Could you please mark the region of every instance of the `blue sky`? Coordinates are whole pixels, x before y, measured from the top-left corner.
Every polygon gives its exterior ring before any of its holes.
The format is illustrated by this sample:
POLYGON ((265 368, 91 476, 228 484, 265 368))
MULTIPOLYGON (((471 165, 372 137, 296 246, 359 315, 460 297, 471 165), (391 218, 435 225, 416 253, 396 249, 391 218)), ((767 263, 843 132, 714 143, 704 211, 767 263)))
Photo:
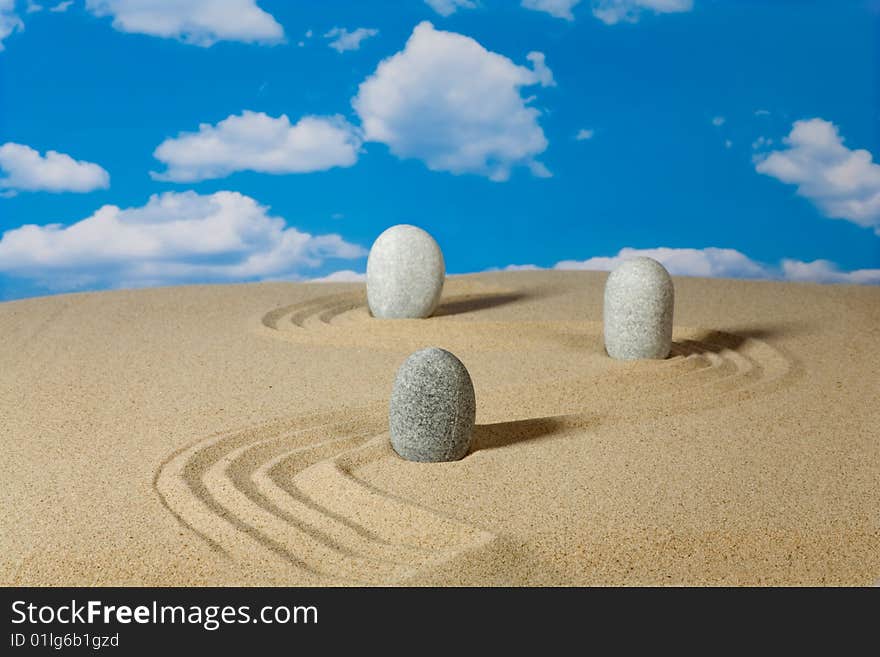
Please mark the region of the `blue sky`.
POLYGON ((75 0, 71 3, 0 1, 0 300, 67 291, 181 283, 320 278, 355 279, 365 268, 366 251, 379 232, 396 223, 414 223, 433 233, 443 249, 449 273, 464 273, 511 266, 606 269, 640 251, 660 259, 675 274, 880 284, 880 197, 877 4, 869 2, 727 2, 704 0, 431 0, 288 2, 269 0, 150 0, 75 0))

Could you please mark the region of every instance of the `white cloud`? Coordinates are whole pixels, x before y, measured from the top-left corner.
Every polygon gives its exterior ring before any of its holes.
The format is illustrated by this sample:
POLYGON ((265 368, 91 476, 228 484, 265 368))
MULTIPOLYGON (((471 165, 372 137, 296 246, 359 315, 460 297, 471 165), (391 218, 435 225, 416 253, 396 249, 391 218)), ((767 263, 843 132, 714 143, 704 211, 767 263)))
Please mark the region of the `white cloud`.
MULTIPOLYGON (((688 276, 782 280, 823 283, 880 284, 880 269, 861 269, 848 272, 842 271, 832 262, 825 260, 807 262, 784 258, 778 266, 761 263, 734 249, 709 247, 704 249, 659 247, 647 249, 623 248, 616 256, 594 257, 580 261, 570 260, 558 262, 553 268, 559 270, 582 270, 611 271, 625 260, 639 256, 650 257, 662 263, 673 276, 688 276)), ((508 265, 504 271, 534 270, 541 269, 534 265, 508 265)))
POLYGON ((852 150, 845 146, 836 126, 831 122, 818 118, 794 122, 791 133, 783 140, 787 148, 756 157, 756 170, 760 173, 773 177, 785 183, 797 185, 797 194, 811 200, 827 217, 847 220, 863 227, 873 228, 876 234, 880 235, 880 165, 873 162, 871 153, 866 150, 852 150))
POLYGON ((448 16, 456 12, 459 8, 472 9, 476 7, 474 0, 424 0, 430 7, 443 16, 448 16))
POLYGON ((578 141, 583 141, 592 139, 594 136, 594 129, 580 129, 574 138, 578 141))
POLYGON ((721 116, 716 116, 712 118, 711 122, 713 126, 719 127, 723 125, 726 121, 725 117, 721 116))
POLYGON ((754 115, 757 116, 769 116, 771 112, 765 109, 759 109, 754 111, 754 115))
POLYGON ((323 36, 329 39, 333 39, 328 45, 340 53, 353 50, 358 50, 365 39, 375 36, 380 32, 376 29, 366 28, 361 27, 351 31, 344 28, 334 27, 323 36))
POLYGON ((361 119, 366 140, 385 143, 397 157, 421 159, 431 170, 484 175, 495 181, 507 180, 513 167, 526 166, 536 175, 550 175, 546 168, 534 158, 547 148, 547 140, 537 120, 541 113, 520 95, 520 87, 553 84, 553 79, 541 53, 528 53, 534 69, 517 65, 502 55, 488 51, 472 38, 455 33, 436 30, 429 22, 423 22, 415 28, 404 49, 381 62, 375 72, 361 83, 353 105, 361 119))
POLYGON ((626 259, 638 256, 650 257, 660 262, 674 275, 711 277, 760 278, 771 277, 771 270, 765 266, 752 260, 744 254, 734 249, 718 248, 711 247, 703 249, 658 247, 651 249, 624 248, 616 256, 606 257, 595 257, 582 261, 563 261, 556 264, 555 269, 577 269, 610 271, 626 259))
POLYGON ((297 275, 304 269, 316 267, 331 258, 351 259, 365 257, 366 251, 334 234, 312 235, 287 226, 283 219, 269 214, 268 208, 239 193, 226 191, 203 196, 190 192, 172 192, 151 196, 146 206, 125 209, 107 204, 87 218, 70 225, 27 225, 5 232, 0 239, 0 272, 33 281, 54 290, 112 287, 131 287, 188 282, 241 281, 297 275))
POLYGON ((819 260, 808 262, 786 259, 782 263, 782 270, 785 278, 789 280, 811 282, 832 283, 867 284, 880 285, 880 269, 862 269, 849 272, 843 272, 833 263, 827 260, 819 260))
POLYGON ((525 8, 532 10, 548 13, 552 16, 570 21, 574 20, 572 9, 579 4, 581 0, 521 0, 521 5, 525 8))
POLYGON ((502 271, 538 271, 542 269, 536 265, 532 264, 527 264, 519 265, 514 264, 505 266, 502 271))
POLYGON ((527 54, 526 58, 532 65, 532 71, 534 75, 536 83, 543 87, 555 87, 556 83, 552 72, 546 64, 546 58, 544 54, 540 52, 532 51, 527 54))
POLYGON ((732 140, 728 139, 726 139, 724 143, 725 148, 729 149, 731 148, 733 144, 732 140))
POLYGON ((0 52, 4 51, 4 46, 3 41, 15 31, 24 30, 24 24, 18 15, 15 10, 15 0, 0 0, 0 52))
POLYGON ((63 13, 67 11, 69 7, 73 4, 73 0, 65 0, 61 2, 50 8, 50 12, 57 13, 63 13))
POLYGON ((35 13, 39 12, 43 10, 43 6, 37 3, 32 0, 28 0, 25 10, 27 14, 35 13))
POLYGON ((325 282, 330 283, 335 282, 339 283, 362 282, 366 280, 366 273, 359 273, 352 270, 340 270, 322 277, 309 279, 309 282, 325 282))
MULTIPOLYGON (((650 257, 662 263, 675 276, 688 276, 783 280, 824 283, 880 284, 880 269, 862 269, 848 272, 842 271, 832 262, 825 260, 807 262, 784 258, 777 267, 755 261, 737 250, 710 247, 702 249, 660 247, 651 249, 623 248, 616 256, 591 258, 582 261, 568 260, 557 263, 552 269, 561 270, 577 270, 610 271, 626 260, 638 256, 650 257)), ((532 271, 546 269, 532 264, 519 265, 509 265, 501 269, 493 268, 486 271, 532 271)))
POLYGON ((68 155, 51 150, 42 155, 30 146, 9 142, 0 146, 0 171, 3 175, 0 179, 0 189, 7 190, 12 193, 21 191, 76 192, 86 192, 109 187, 110 178, 108 172, 98 165, 90 162, 76 160, 68 155))
POLYGON ((752 149, 757 150, 768 147, 773 144, 773 140, 760 135, 759 137, 752 142, 752 149))
POLYGON ((593 6, 593 15, 605 23, 611 25, 623 22, 636 22, 644 11, 651 11, 655 13, 666 13, 689 12, 693 7, 693 0, 595 0, 593 6))
POLYGON ((230 41, 271 43, 281 41, 284 36, 283 28, 271 15, 258 7, 255 0, 168 0, 86 0, 86 8, 95 15, 100 17, 111 16, 114 29, 123 32, 144 34, 166 38, 173 38, 192 45, 207 47, 219 41, 230 41))
POLYGON ((231 115, 216 125, 202 124, 196 133, 181 133, 175 138, 168 138, 154 150, 154 156, 168 167, 166 172, 150 174, 156 179, 180 182, 188 182, 224 177, 236 171, 250 170, 276 174, 301 173, 351 166, 356 162, 361 144, 359 132, 341 116, 326 117, 306 116, 293 125, 285 114, 275 119, 263 113, 245 111, 240 115, 231 115))

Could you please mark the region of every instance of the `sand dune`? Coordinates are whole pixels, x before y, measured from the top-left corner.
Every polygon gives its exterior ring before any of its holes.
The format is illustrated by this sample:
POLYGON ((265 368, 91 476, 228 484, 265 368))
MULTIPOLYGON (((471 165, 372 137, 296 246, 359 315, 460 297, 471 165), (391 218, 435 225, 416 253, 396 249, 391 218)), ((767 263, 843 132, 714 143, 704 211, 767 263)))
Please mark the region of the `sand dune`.
POLYGON ((0 490, 0 583, 45 585, 606 584, 871 584, 880 577, 880 288, 677 278, 673 355, 663 361, 617 362, 604 355, 600 305, 605 274, 582 272, 510 272, 450 278, 437 314, 428 320, 375 320, 368 315, 362 286, 351 284, 272 284, 188 287, 59 296, 0 304, 0 434, 5 480, 0 490), (411 351, 431 344, 451 350, 468 366, 475 384, 478 412, 474 451, 458 463, 419 464, 397 458, 387 440, 387 401, 396 368, 411 351))

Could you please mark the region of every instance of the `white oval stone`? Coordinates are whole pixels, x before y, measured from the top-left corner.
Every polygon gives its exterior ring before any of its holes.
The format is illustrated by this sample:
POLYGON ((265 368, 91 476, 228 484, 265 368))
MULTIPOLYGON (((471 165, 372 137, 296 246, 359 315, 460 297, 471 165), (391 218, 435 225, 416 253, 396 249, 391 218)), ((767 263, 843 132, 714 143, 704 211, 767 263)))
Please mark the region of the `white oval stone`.
POLYGON ((606 350, 609 356, 621 360, 644 359, 662 359, 667 357, 671 349, 674 302, 674 286, 668 271, 658 261, 645 257, 637 257, 622 263, 609 276, 606 282, 604 300, 604 337, 606 350))
POLYGON ((439 246, 430 234, 416 226, 401 224, 390 227, 379 236, 371 247, 366 268, 368 305, 373 316, 379 318, 422 318, 430 316, 439 302, 445 278, 445 263, 439 246))

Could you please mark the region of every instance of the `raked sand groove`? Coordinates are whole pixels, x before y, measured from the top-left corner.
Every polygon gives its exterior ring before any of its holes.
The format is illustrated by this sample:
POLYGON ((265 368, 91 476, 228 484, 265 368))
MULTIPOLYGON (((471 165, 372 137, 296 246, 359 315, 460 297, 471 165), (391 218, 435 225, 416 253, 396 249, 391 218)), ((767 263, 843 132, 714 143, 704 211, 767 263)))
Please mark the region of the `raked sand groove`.
POLYGON ((880 408, 876 404, 880 363, 880 288, 677 278, 673 354, 662 361, 617 362, 604 354, 601 323, 604 274, 584 272, 505 272, 449 278, 438 313, 426 320, 375 320, 367 313, 361 285, 280 283, 183 287, 51 297, 0 304, 0 468, 0 583, 28 585, 152 585, 161 586, 381 584, 873 584, 880 576, 880 408), (394 455, 387 431, 388 398, 397 368, 412 351, 430 344, 450 349, 468 366, 477 394, 474 450, 459 462, 413 464, 394 455))
MULTIPOLYGON (((642 398, 635 374, 650 376, 653 382, 670 380, 667 393, 653 399, 680 397, 680 386, 689 386, 684 404, 692 408, 728 403, 770 392, 795 380, 803 370, 795 359, 756 336, 709 330, 676 327, 671 356, 663 361, 639 361, 624 363, 607 358, 601 343, 602 323, 579 321, 462 321, 452 313, 444 314, 444 308, 489 305, 492 299, 517 296, 508 290, 499 292, 456 295, 441 302, 437 316, 421 320, 378 320, 370 317, 363 294, 330 295, 273 310, 262 317, 257 331, 272 337, 318 345, 363 346, 379 349, 419 348, 438 346, 454 351, 504 351, 553 350, 564 344, 577 345, 594 356, 604 373, 602 377, 591 376, 587 381, 567 375, 566 379, 576 390, 579 383, 594 384, 600 381, 603 387, 619 388, 619 394, 642 398)), ((532 391, 524 391, 527 398, 532 396, 532 391)))
MULTIPOLYGON (((272 310, 261 317, 257 331, 269 336, 302 344, 345 346, 370 346, 381 349, 416 348, 436 343, 453 350, 457 348, 482 350, 525 349, 541 346, 540 335, 547 333, 542 322, 517 321, 518 335, 505 335, 506 322, 482 321, 470 317, 480 310, 519 299, 518 292, 455 280, 453 288, 457 291, 444 296, 433 316, 427 320, 417 319, 380 320, 370 316, 364 292, 327 295, 272 310)), ((577 322, 572 322, 572 329, 578 330, 577 322)))
MULTIPOLYGON (((496 536, 374 487, 357 474, 362 466, 380 458, 395 458, 388 447, 386 409, 378 407, 342 414, 306 417, 209 438, 173 455, 160 468, 154 483, 165 504, 182 523, 232 559, 260 568, 294 566, 330 582, 389 584, 404 582, 418 571, 490 543, 496 536)), ((690 412, 767 393, 797 374, 797 364, 760 339, 719 332, 680 330, 671 355, 667 360, 619 364, 598 353, 612 365, 601 377, 573 377, 566 381, 565 391, 602 390, 586 410, 576 399, 543 398, 530 386, 506 387, 489 394, 518 395, 528 398, 557 430, 588 425, 597 418, 605 423, 628 419, 619 409, 628 408, 634 416, 647 412, 690 412), (649 393, 632 384, 645 376, 668 385, 664 393, 652 385, 649 393), (619 410, 612 412, 603 398, 619 410), (620 404, 621 399, 632 399, 632 404, 620 404)), ((332 295, 270 312, 261 322, 269 330, 310 334, 317 342, 346 326, 349 337, 370 340, 360 330, 378 320, 369 319, 359 295, 332 295)), ((503 323, 442 321, 442 317, 420 321, 430 339, 442 344, 456 338, 479 342, 471 335, 503 323)), ((504 326, 505 332, 522 337, 517 346, 547 348, 547 325, 542 323, 541 330, 520 331, 518 326, 504 326)), ((555 322, 548 328, 567 335, 597 334, 601 326, 592 322, 555 322)), ((405 319, 382 323, 382 330, 391 330, 405 319)), ((498 433, 498 426, 482 430, 498 433)))
POLYGON ((274 573, 292 565, 330 583, 389 584, 400 583, 420 569, 491 541, 493 535, 366 487, 348 474, 335 460, 338 455, 386 441, 381 426, 368 411, 353 421, 335 420, 333 415, 297 419, 208 438, 178 452, 162 464, 153 483, 165 505, 179 521, 224 554, 242 564, 274 573))

